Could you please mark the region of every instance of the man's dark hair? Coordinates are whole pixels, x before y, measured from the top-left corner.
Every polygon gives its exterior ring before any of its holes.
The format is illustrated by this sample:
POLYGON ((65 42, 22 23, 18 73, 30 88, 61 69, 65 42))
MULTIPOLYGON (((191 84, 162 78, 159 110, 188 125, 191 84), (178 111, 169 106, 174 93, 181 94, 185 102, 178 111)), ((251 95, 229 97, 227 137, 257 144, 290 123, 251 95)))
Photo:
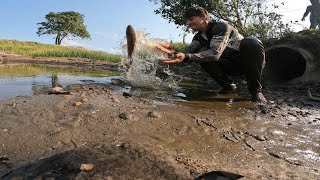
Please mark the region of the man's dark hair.
POLYGON ((202 16, 209 17, 208 12, 207 10, 201 7, 192 7, 190 8, 185 11, 184 18, 187 19, 191 18, 191 17, 195 16, 204 17, 202 16))
POLYGON ((314 5, 319 4, 320 3, 319 0, 310 0, 311 4, 314 5))

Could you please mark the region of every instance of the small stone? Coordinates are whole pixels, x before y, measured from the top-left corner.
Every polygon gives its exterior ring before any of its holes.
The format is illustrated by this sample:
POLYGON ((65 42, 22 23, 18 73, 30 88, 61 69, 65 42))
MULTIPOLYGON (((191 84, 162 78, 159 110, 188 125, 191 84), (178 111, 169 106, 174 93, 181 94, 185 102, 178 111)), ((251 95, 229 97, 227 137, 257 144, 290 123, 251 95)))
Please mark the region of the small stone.
POLYGON ((160 118, 161 117, 160 114, 154 111, 152 111, 148 112, 148 116, 147 114, 148 118, 160 118))
POLYGON ((123 92, 123 96, 127 98, 130 97, 132 97, 132 94, 125 92, 123 92))
POLYGON ((81 164, 80 169, 82 171, 91 171, 94 167, 94 165, 92 164, 81 164))
POLYGON ((113 102, 118 103, 120 102, 117 98, 113 97, 111 98, 113 102))
POLYGON ((253 137, 255 138, 255 139, 259 141, 265 141, 268 139, 263 135, 257 135, 253 137))
POLYGON ((79 106, 83 103, 79 102, 76 102, 75 101, 74 106, 79 106))
POLYGON ((132 116, 131 115, 124 112, 125 113, 120 113, 119 116, 119 118, 124 120, 128 120, 132 119, 132 116))
POLYGON ((59 87, 54 87, 50 90, 53 92, 59 92, 63 91, 63 88, 59 87))

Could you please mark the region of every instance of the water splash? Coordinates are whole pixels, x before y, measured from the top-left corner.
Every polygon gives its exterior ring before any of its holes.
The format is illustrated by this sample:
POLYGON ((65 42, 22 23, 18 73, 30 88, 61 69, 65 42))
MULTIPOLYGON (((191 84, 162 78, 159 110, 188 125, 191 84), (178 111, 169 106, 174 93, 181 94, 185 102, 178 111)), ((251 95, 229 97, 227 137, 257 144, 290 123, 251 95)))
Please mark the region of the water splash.
MULTIPOLYGON (((168 43, 163 40, 159 39, 153 39, 149 38, 147 33, 143 32, 136 32, 136 47, 135 52, 132 56, 132 63, 129 69, 126 70, 124 76, 133 86, 149 88, 154 89, 161 89, 165 88, 174 89, 178 87, 177 83, 181 81, 183 77, 175 75, 170 69, 168 65, 166 65, 159 60, 160 57, 164 57, 168 56, 168 55, 156 49, 155 46, 160 43, 168 43)), ((127 53, 126 46, 123 46, 123 53, 125 54, 122 59, 122 63, 125 67, 129 63, 129 59, 126 55, 127 53)))

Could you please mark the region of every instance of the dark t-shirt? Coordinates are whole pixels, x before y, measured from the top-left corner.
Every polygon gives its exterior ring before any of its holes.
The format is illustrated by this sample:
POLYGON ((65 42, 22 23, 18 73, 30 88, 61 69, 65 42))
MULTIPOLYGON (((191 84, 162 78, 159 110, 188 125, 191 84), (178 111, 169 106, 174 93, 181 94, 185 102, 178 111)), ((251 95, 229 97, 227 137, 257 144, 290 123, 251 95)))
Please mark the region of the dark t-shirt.
POLYGON ((220 22, 213 21, 209 22, 207 32, 205 33, 198 32, 194 37, 190 45, 187 49, 187 53, 192 53, 191 59, 192 61, 203 62, 216 61, 222 58, 227 58, 239 53, 240 43, 243 37, 234 27, 225 22, 220 22))

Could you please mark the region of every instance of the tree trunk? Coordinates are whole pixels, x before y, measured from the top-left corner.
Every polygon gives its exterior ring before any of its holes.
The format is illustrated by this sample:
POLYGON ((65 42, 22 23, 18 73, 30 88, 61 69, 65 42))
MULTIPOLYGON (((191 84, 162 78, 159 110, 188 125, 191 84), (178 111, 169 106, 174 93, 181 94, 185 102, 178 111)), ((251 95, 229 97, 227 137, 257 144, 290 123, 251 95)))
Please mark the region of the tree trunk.
POLYGON ((59 38, 60 40, 60 33, 58 33, 56 37, 55 42, 56 45, 60 45, 59 38))
POLYGON ((68 35, 66 34, 62 34, 64 35, 59 34, 58 45, 61 45, 62 40, 68 35))

